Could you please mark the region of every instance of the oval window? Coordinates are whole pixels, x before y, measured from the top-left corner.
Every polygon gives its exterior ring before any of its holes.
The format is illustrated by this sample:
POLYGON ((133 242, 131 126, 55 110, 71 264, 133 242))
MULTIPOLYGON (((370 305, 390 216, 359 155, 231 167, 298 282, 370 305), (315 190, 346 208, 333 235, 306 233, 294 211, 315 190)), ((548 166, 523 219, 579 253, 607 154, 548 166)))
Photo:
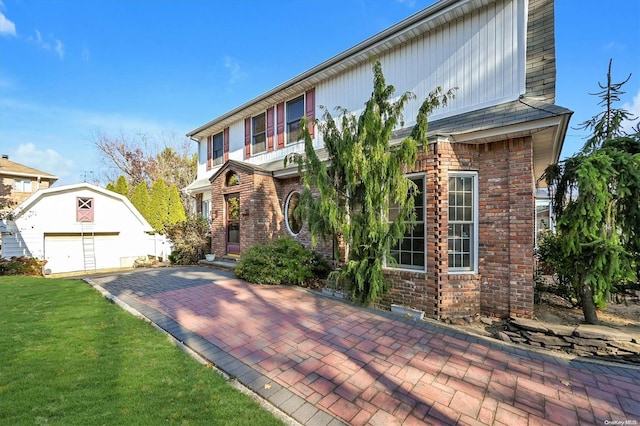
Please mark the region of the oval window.
POLYGON ((291 234, 296 235, 299 233, 302 227, 302 223, 299 212, 296 211, 299 204, 300 198, 300 193, 296 192, 292 192, 287 199, 285 207, 286 223, 288 229, 291 234))

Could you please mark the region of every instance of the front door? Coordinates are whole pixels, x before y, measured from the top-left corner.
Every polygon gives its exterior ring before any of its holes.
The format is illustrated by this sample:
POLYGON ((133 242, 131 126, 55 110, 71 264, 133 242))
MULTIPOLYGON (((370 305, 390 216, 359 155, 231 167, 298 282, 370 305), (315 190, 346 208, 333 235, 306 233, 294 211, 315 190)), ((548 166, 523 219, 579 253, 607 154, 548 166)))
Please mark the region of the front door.
POLYGON ((240 199, 239 194, 231 194, 226 196, 226 250, 228 254, 240 254, 240 199))

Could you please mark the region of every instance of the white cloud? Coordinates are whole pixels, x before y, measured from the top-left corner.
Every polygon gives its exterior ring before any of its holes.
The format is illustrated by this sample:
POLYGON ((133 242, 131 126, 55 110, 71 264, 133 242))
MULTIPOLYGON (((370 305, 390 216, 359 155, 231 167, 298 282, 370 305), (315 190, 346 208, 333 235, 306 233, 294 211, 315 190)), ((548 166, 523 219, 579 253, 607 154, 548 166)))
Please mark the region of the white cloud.
POLYGON ((623 124, 623 129, 628 132, 631 132, 633 127, 637 126, 640 121, 640 88, 637 92, 633 98, 631 103, 625 102, 622 107, 624 109, 633 115, 636 119, 632 121, 625 121, 623 124))
POLYGON ((76 167, 74 162, 53 149, 47 148, 39 148, 34 144, 29 142, 18 146, 14 156, 11 159, 16 162, 45 172, 53 174, 61 178, 69 176, 76 173, 76 167))
POLYGON ((246 73, 242 71, 241 67, 237 61, 228 55, 224 57, 224 67, 229 70, 230 76, 229 84, 233 85, 238 81, 246 78, 246 73))
POLYGON ((85 62, 89 62, 90 60, 90 53, 89 49, 85 46, 83 46, 81 56, 82 54, 82 60, 85 62))
POLYGON ((55 41, 55 45, 54 49, 60 58, 61 59, 63 59, 64 55, 64 46, 62 42, 60 40, 56 39, 55 41))
POLYGON ((61 40, 55 38, 52 34, 45 38, 42 37, 42 35, 38 29, 35 30, 35 35, 27 37, 27 40, 34 43, 39 47, 43 49, 48 51, 52 51, 56 53, 60 59, 64 59, 64 45, 61 40))
POLYGON ((14 161, 55 175, 61 178, 56 185, 63 185, 82 181, 84 172, 92 170, 97 177, 107 170, 108 165, 101 163, 98 158, 98 152, 94 145, 95 135, 102 131, 108 135, 125 135, 142 133, 149 135, 158 135, 172 128, 187 128, 187 126, 173 123, 151 121, 131 114, 79 109, 27 102, 3 96, 0 100, 0 107, 6 120, 0 120, 0 139, 3 147, 14 161))
MULTIPOLYGON (((7 18, 4 14, 0 12, 0 35, 17 36, 15 24, 7 18)), ((2 6, 1 2, 0 6, 2 6)))

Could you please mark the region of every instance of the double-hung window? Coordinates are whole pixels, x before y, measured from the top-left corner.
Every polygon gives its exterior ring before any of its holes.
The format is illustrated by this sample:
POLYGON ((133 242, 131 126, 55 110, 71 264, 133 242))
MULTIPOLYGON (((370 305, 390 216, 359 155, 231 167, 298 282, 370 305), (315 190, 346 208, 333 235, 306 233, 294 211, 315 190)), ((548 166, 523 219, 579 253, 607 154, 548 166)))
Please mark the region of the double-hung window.
POLYGON ((266 114, 264 113, 259 115, 252 118, 252 153, 255 154, 261 153, 266 151, 266 114))
POLYGON ((449 271, 456 272, 472 272, 477 270, 477 230, 478 226, 477 211, 477 172, 450 172, 448 183, 448 256, 449 271))
POLYGON ((219 165, 223 163, 224 153, 224 140, 223 133, 221 132, 213 136, 212 141, 211 153, 212 165, 213 166, 219 165))
POLYGON ((209 200, 202 200, 201 205, 202 217, 206 219, 208 223, 211 219, 210 209, 210 205, 211 201, 209 200))
POLYGON ((13 184, 13 190, 17 192, 31 192, 32 188, 31 181, 30 179, 14 179, 13 184))
POLYGON ((300 121, 304 115, 304 96, 301 96, 286 103, 286 122, 287 144, 296 143, 301 135, 300 121))
MULTIPOLYGON (((395 260, 398 268, 404 269, 421 270, 425 270, 425 207, 424 184, 424 176, 411 177, 411 181, 416 185, 416 189, 410 195, 414 197, 415 221, 408 222, 404 237, 397 244, 390 249, 390 254, 395 260)), ((398 206, 391 204, 389 208, 389 221, 395 220, 398 214, 398 206)))

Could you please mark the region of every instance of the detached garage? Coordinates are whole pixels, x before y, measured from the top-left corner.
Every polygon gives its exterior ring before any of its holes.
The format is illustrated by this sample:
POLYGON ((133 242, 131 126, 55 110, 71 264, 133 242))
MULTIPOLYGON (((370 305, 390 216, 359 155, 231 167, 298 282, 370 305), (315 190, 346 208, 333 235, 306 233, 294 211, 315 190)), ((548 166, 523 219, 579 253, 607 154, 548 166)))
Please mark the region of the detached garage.
POLYGON ((46 268, 52 273, 62 273, 126 267, 132 266, 135 259, 151 255, 164 257, 170 250, 168 243, 151 234, 152 228, 130 202, 124 196, 90 184, 83 183, 74 185, 50 188, 38 191, 16 208, 4 227, 3 236, 2 257, 21 256, 29 256, 47 260, 46 268))

